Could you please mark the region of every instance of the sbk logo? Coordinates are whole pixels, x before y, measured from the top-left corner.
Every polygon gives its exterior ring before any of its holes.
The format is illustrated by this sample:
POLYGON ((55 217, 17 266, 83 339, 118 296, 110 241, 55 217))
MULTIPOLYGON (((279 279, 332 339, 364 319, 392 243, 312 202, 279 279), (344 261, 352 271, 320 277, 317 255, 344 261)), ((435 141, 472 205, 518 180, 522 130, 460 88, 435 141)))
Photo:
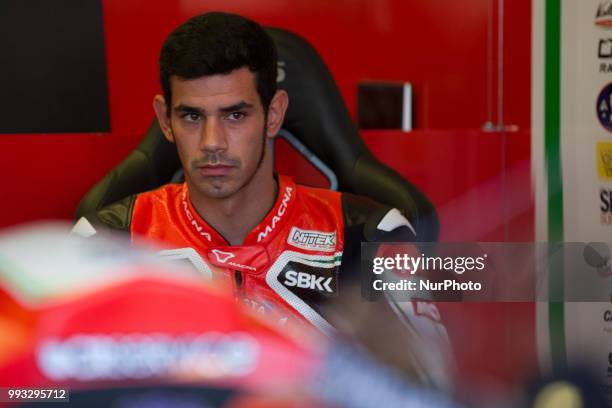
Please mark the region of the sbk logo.
POLYGON ((302 264, 301 262, 290 261, 279 275, 277 279, 282 284, 293 292, 302 299, 311 298, 311 296, 334 296, 337 292, 337 276, 338 268, 334 265, 326 265, 314 266, 302 264))
POLYGON ((320 292, 333 293, 334 292, 330 285, 332 281, 332 277, 317 276, 304 272, 298 272, 291 270, 286 273, 284 282, 285 286, 316 290, 320 292))
POLYGON ((230 259, 235 257, 235 254, 229 252, 225 252, 217 249, 213 249, 211 252, 214 254, 218 262, 223 263, 225 263, 230 259))

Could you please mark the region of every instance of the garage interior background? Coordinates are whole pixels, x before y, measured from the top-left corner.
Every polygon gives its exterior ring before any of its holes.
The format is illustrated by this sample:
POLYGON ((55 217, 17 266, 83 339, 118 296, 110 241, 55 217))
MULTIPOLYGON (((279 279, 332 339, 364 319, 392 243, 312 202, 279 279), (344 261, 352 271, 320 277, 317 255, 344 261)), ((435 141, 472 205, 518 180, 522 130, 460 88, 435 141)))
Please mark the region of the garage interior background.
MULTIPOLYGON (((32 133, 0 134, 0 172, 4 191, 0 219, 0 227, 41 219, 71 219, 79 199, 101 177, 135 147, 153 119, 152 96, 159 91, 157 58, 162 41, 172 29, 192 15, 213 10, 235 12, 254 19, 263 25, 281 27, 301 35, 312 44, 329 67, 351 113, 355 119, 357 82, 364 79, 409 81, 414 86, 414 132, 362 130, 361 134, 376 156, 408 178, 430 197, 440 214, 442 241, 532 241, 534 225, 530 154, 531 98, 531 0, 504 1, 503 14, 493 0, 464 0, 456 3, 445 0, 335 0, 265 0, 257 1, 185 0, 169 2, 162 0, 104 0, 96 3, 101 7, 110 130, 97 133, 54 133, 54 129, 32 133), (486 132, 481 129, 488 120, 496 121, 498 56, 497 32, 502 14, 504 37, 503 112, 508 131, 486 132)), ((478 378, 519 379, 536 364, 532 304, 456 305, 448 304, 442 310, 457 352, 459 370, 477 382, 478 378), (459 343, 452 333, 461 333, 466 337, 459 343), (524 334, 517 339, 512 333, 524 334)), ((104 96, 94 92, 75 102, 87 109, 102 109, 104 96)), ((79 0, 54 1, 57 16, 76 10, 79 0)), ((0 81, 11 81, 6 64, 20 63, 6 53, 0 66, 0 81)), ((85 64, 75 70, 85 83, 98 75, 99 71, 88 72, 85 64)), ((42 114, 24 102, 25 118, 34 121, 42 114)), ((37 67, 27 64, 19 69, 36 76, 37 67)), ((307 169, 293 168, 306 179, 314 177, 307 169)), ((84 56, 91 45, 83 39, 79 44, 84 56)), ((33 10, 45 0, 30 0, 27 4, 33 10)), ((3 41, 17 42, 21 39, 6 35, 0 36, 3 41)), ((2 99, 3 109, 20 101, 2 99)), ((0 12, 0 21, 10 17, 0 12)), ((41 25, 39 36, 47 35, 41 25)), ((57 83, 57 77, 44 79, 57 83)), ((28 87, 27 80, 18 86, 28 87)))

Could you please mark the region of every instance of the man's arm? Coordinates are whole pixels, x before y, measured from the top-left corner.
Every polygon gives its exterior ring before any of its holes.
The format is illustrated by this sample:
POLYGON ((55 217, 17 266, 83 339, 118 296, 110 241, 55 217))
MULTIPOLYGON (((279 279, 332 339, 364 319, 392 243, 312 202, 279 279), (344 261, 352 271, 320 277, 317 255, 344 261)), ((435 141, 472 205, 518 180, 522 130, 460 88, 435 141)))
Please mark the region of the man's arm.
POLYGON ((381 243, 390 242, 405 243, 410 251, 414 251, 413 243, 421 236, 407 219, 395 208, 378 203, 368 198, 349 194, 343 194, 343 207, 345 227, 345 244, 340 274, 340 285, 352 300, 347 303, 346 299, 339 302, 344 313, 336 314, 333 324, 337 327, 348 326, 369 350, 383 360, 389 360, 389 353, 394 356, 398 369, 405 371, 417 370, 410 375, 416 375, 422 381, 443 389, 450 388, 450 371, 455 364, 448 336, 435 303, 416 299, 399 301, 391 295, 384 295, 382 303, 370 302, 358 295, 361 291, 361 242, 381 243), (379 326, 383 323, 394 336, 373 331, 370 323, 379 326))

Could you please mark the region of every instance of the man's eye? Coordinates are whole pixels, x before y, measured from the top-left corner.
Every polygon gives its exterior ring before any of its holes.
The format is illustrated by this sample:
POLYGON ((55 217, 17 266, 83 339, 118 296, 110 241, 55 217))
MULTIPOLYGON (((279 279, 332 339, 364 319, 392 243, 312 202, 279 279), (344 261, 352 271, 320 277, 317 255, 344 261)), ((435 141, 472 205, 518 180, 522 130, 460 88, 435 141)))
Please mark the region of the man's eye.
POLYGON ((232 112, 228 114, 226 118, 231 121, 237 121, 243 119, 246 115, 242 112, 232 112))
POLYGON ((181 116, 186 120, 189 121, 198 121, 200 118, 200 114, 195 112, 188 112, 181 116))

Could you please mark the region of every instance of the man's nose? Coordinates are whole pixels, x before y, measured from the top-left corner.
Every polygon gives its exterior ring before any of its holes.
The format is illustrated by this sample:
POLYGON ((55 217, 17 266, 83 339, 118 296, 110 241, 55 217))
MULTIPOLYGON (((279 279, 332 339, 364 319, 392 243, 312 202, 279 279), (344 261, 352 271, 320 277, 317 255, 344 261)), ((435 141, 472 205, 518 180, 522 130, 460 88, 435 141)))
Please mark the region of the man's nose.
POLYGON ((227 148, 227 140, 224 127, 218 118, 212 118, 205 119, 200 140, 200 147, 201 151, 214 152, 228 149, 227 148))

